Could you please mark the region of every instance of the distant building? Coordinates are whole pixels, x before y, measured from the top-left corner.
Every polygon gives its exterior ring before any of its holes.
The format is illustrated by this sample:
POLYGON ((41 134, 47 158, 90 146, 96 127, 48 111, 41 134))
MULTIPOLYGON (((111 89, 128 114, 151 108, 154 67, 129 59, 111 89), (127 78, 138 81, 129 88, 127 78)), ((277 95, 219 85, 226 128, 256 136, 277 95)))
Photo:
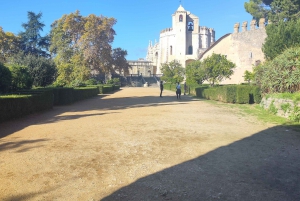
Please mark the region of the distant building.
POLYGON ((265 61, 264 54, 262 51, 262 46, 267 36, 265 28, 265 20, 263 17, 259 22, 259 28, 256 28, 256 21, 252 20, 250 24, 250 31, 247 27, 248 21, 243 22, 241 32, 240 29, 240 23, 235 23, 233 33, 227 34, 223 36, 219 39, 208 49, 204 52, 199 57, 201 61, 210 56, 214 53, 219 54, 226 55, 226 58, 236 64, 236 68, 234 70, 234 74, 228 79, 223 80, 220 84, 235 84, 244 83, 244 74, 246 70, 253 72, 253 67, 265 61))
POLYGON ((154 76, 152 75, 157 73, 153 71, 155 70, 154 69, 151 61, 147 61, 143 59, 138 59, 140 60, 128 60, 128 62, 131 67, 131 69, 129 69, 129 75, 141 75, 145 77, 149 77, 154 76))
POLYGON ((147 61, 151 61, 153 65, 154 74, 161 74, 160 68, 162 63, 169 62, 176 60, 181 63, 184 68, 189 62, 190 62, 198 59, 200 54, 209 48, 215 41, 215 31, 211 28, 203 27, 199 26, 199 18, 190 12, 185 10, 181 5, 179 7, 172 16, 172 28, 168 28, 161 31, 160 34, 159 42, 153 44, 150 41, 149 44, 146 59, 147 61))

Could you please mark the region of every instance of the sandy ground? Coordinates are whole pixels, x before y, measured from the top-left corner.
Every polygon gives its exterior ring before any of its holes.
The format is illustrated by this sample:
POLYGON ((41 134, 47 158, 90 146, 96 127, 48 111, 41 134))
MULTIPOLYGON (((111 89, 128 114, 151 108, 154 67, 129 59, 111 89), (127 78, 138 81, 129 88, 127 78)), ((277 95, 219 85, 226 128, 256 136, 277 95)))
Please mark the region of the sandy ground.
POLYGON ((0 200, 60 200, 64 201, 116 200, 198 200, 279 201, 287 201, 300 200, 300 133, 279 126, 261 123, 252 117, 248 117, 235 110, 213 104, 187 96, 182 96, 181 100, 176 100, 175 93, 170 91, 164 91, 163 98, 159 98, 159 88, 124 88, 114 94, 102 95, 67 106, 57 107, 41 114, 36 114, 20 119, 0 124, 0 200))

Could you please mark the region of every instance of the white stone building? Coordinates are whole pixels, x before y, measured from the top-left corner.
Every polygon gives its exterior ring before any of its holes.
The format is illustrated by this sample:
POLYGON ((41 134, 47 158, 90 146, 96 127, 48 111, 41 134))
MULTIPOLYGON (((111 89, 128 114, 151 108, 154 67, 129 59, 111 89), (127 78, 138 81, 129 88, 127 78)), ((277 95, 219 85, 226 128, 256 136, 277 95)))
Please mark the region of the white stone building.
POLYGON ((199 55, 210 47, 215 41, 215 31, 211 28, 203 27, 199 26, 199 18, 190 12, 186 10, 180 5, 176 12, 172 16, 172 28, 168 28, 161 31, 160 34, 159 42, 152 44, 152 42, 149 42, 148 50, 146 58, 147 61, 151 61, 153 65, 153 74, 161 74, 160 68, 162 63, 169 62, 176 60, 181 63, 184 68, 188 62, 199 59, 199 55))

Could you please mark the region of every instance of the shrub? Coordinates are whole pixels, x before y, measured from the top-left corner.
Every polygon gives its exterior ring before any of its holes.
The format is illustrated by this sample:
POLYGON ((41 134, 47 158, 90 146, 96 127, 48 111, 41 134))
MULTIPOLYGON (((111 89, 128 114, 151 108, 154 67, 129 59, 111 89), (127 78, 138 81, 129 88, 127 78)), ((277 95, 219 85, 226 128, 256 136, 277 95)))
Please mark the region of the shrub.
POLYGON ((3 93, 4 93, 8 92, 11 86, 12 80, 12 75, 9 69, 6 67, 1 63, 0 64, 0 94, 3 93))
POLYGON ((278 93, 291 92, 295 92, 300 90, 300 65, 299 61, 300 53, 300 47, 296 47, 288 49, 278 56, 273 60, 265 63, 255 68, 255 77, 256 83, 260 85, 263 93, 278 93))
POLYGON ((9 67, 10 72, 11 70, 12 76, 12 88, 14 91, 20 89, 29 89, 32 87, 33 81, 32 77, 30 75, 27 67, 25 66, 20 65, 16 64, 11 64, 9 67))

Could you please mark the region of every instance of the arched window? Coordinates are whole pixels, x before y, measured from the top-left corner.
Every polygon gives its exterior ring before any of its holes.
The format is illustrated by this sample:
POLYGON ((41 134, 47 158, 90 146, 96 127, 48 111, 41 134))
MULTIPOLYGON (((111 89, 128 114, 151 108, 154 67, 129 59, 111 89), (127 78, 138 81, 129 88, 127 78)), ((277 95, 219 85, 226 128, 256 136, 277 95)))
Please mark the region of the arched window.
POLYGON ((194 30, 194 26, 193 22, 188 22, 188 31, 193 31, 194 30))
POLYGON ((191 46, 189 46, 188 50, 188 54, 191 55, 193 54, 193 47, 191 46))
POLYGON ((172 46, 170 46, 170 55, 172 55, 172 46))
POLYGON ((182 22, 183 20, 183 16, 181 15, 179 15, 179 22, 182 22))

